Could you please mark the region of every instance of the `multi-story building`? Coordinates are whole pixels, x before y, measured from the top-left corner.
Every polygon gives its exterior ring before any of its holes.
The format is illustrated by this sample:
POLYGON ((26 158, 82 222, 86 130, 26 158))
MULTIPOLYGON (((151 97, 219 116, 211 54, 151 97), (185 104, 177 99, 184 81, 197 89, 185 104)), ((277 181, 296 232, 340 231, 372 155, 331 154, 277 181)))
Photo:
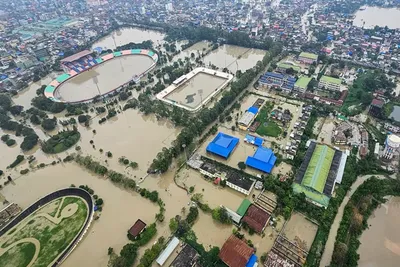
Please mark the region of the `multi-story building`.
POLYGON ((341 81, 340 79, 327 76, 322 76, 318 84, 318 88, 333 91, 340 91, 341 85, 341 81))
POLYGON ((285 75, 278 73, 272 72, 268 72, 261 76, 259 82, 261 85, 270 86, 275 86, 281 88, 284 92, 289 93, 294 89, 295 81, 296 83, 296 78, 291 76, 285 75))
POLYGON ((255 182, 248 179, 244 177, 241 177, 238 173, 234 172, 232 172, 228 174, 226 182, 226 185, 235 190, 246 195, 249 195, 251 192, 254 186, 255 182))
POLYGON ((307 89, 308 85, 310 82, 312 78, 305 76, 303 76, 299 78, 294 85, 294 90, 299 92, 301 93, 305 93, 307 89))
POLYGON ((392 159, 396 151, 399 151, 400 145, 400 137, 394 134, 389 134, 391 135, 388 135, 385 142, 385 147, 382 156, 383 157, 387 159, 392 159))
POLYGON ((314 62, 317 63, 318 59, 318 55, 312 53, 302 52, 298 57, 298 61, 305 64, 313 64, 314 62))

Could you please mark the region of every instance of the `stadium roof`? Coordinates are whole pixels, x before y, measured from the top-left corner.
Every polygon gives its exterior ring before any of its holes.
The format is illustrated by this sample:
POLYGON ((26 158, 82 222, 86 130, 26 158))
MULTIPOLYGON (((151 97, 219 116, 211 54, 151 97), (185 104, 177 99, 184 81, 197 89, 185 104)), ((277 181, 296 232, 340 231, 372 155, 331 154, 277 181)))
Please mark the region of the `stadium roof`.
POLYGON ((71 62, 79 59, 87 55, 89 55, 93 52, 89 50, 85 50, 80 52, 65 58, 60 61, 63 62, 71 62))
POLYGON ((245 216, 243 217, 242 221, 247 223, 250 228, 251 228, 258 233, 261 233, 264 228, 266 225, 270 217, 270 215, 262 209, 254 205, 251 205, 248 209, 245 216))
POLYGON ((241 204, 237 210, 237 214, 242 215, 240 216, 244 216, 247 210, 251 204, 251 203, 248 199, 244 199, 241 204))
POLYGON ((235 137, 219 132, 215 138, 209 144, 206 149, 206 151, 214 154, 218 155, 227 159, 230 155, 239 142, 239 139, 235 137))
POLYGON ((230 267, 244 267, 249 261, 252 255, 253 255, 254 249, 249 246, 242 240, 238 238, 234 235, 231 235, 222 247, 219 254, 219 258, 227 265, 230 267))
POLYGON ((258 148, 254 155, 253 156, 249 156, 246 161, 246 165, 262 171, 268 173, 270 173, 276 161, 276 157, 271 149, 262 147, 258 147, 258 148))
POLYGON ((316 60, 318 59, 318 55, 311 53, 303 52, 301 53, 300 53, 299 57, 301 57, 311 59, 316 60))
POLYGON ((322 81, 335 84, 339 84, 339 85, 341 84, 341 80, 340 79, 327 76, 326 77, 325 75, 321 77, 320 81, 322 81))
POLYGON ((299 194, 300 193, 304 193, 308 199, 309 199, 325 207, 327 207, 329 203, 330 197, 327 196, 322 194, 317 193, 304 187, 296 183, 293 183, 292 187, 294 192, 299 194))
POLYGON ((300 87, 301 88, 306 89, 312 78, 305 76, 303 76, 299 78, 295 84, 296 87, 300 87))

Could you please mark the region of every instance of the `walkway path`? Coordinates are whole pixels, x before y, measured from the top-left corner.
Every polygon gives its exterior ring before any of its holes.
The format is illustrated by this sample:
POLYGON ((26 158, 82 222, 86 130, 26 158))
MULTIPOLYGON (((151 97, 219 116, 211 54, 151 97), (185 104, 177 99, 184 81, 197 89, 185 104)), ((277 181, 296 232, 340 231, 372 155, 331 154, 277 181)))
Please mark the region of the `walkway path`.
POLYGON ((356 181, 352 185, 350 190, 345 197, 341 204, 339 208, 336 216, 330 230, 327 242, 326 243, 324 252, 320 263, 320 267, 330 266, 331 259, 333 254, 334 246, 336 239, 338 229, 343 216, 344 210, 345 207, 353 194, 357 189, 361 185, 370 178, 374 176, 379 179, 383 179, 387 178, 383 175, 367 175, 363 176, 359 176, 356 181))

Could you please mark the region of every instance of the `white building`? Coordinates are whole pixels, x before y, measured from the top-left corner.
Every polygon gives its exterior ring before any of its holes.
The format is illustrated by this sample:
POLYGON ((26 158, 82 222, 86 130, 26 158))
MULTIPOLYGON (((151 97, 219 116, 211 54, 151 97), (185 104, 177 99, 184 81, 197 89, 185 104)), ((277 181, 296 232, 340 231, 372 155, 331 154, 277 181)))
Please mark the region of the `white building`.
POLYGON ((394 154, 398 151, 399 151, 400 145, 400 137, 396 135, 392 134, 390 135, 388 135, 386 140, 385 143, 385 147, 382 156, 383 157, 387 159, 392 159, 394 154))
POLYGON ((255 182, 249 179, 242 177, 238 174, 235 172, 233 172, 227 175, 226 185, 235 190, 246 195, 250 195, 250 194, 253 189, 255 182))
POLYGON ((172 3, 169 3, 165 5, 165 7, 166 11, 171 12, 175 11, 174 10, 173 5, 172 3))
POLYGON ((341 80, 339 79, 327 76, 322 76, 319 82, 318 87, 318 88, 333 91, 340 91, 341 87, 341 80))

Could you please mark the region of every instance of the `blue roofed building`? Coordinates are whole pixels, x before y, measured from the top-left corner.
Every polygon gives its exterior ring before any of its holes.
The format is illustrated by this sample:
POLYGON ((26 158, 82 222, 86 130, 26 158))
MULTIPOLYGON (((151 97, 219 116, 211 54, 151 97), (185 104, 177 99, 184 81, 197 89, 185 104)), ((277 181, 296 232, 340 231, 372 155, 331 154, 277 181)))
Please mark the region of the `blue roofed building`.
POLYGON ((251 106, 242 116, 238 121, 238 125, 239 129, 246 131, 248 129, 255 119, 257 115, 259 110, 257 107, 251 106))
POLYGON ((250 258, 246 265, 246 267, 251 267, 255 266, 255 265, 257 262, 257 257, 254 253, 250 258))
POLYGON ((296 82, 296 78, 291 76, 273 72, 268 72, 266 73, 260 77, 259 82, 261 85, 268 86, 275 86, 281 88, 284 92, 289 93, 294 89, 294 86, 296 82))
POLYGON ((239 142, 239 138, 238 138, 219 132, 215 138, 209 144, 206 149, 206 151, 215 154, 224 158, 227 159, 233 151, 239 142))
POLYGON ((276 157, 271 149, 262 147, 258 147, 258 148, 254 155, 247 158, 246 163, 247 166, 257 169, 266 173, 271 173, 272 169, 273 168, 277 158, 276 157))

